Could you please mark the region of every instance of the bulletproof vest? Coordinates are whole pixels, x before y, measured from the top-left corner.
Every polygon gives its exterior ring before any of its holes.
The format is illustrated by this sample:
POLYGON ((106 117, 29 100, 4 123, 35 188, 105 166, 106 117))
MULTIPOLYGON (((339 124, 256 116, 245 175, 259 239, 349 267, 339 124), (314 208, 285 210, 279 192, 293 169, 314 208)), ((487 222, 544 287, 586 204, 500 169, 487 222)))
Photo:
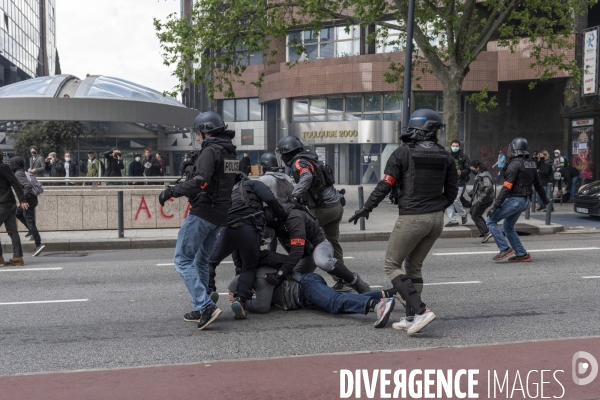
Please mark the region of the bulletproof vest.
POLYGON ((516 163, 518 166, 518 172, 516 181, 513 185, 511 192, 511 196, 525 196, 530 197, 533 191, 532 186, 535 180, 535 176, 537 169, 537 164, 534 160, 525 159, 521 157, 518 157, 511 160, 511 163, 516 163))
MULTIPOLYGON (((277 173, 265 175, 274 178, 275 186, 269 186, 269 188, 280 202, 283 203, 288 202, 292 200, 293 184, 284 178, 281 173, 277 173)), ((262 181, 262 179, 258 179, 262 181)))
POLYGON ((403 172, 402 181, 400 187, 402 195, 417 198, 433 198, 442 196, 448 167, 448 158, 447 153, 443 147, 436 144, 430 148, 425 148, 411 143, 406 144, 410 154, 410 167, 403 172))
POLYGON ((229 211, 231 213, 244 209, 249 208, 251 209, 253 213, 256 212, 263 211, 263 206, 262 202, 258 196, 252 191, 247 188, 244 184, 248 179, 243 179, 234 185, 231 198, 231 205, 229 211))
MULTIPOLYGON (((201 192, 200 196, 208 197, 212 203, 221 203, 230 201, 235 181, 236 174, 239 169, 239 164, 235 152, 231 152, 221 145, 214 143, 209 143, 198 153, 197 157, 200 157, 201 153, 208 147, 212 147, 218 150, 221 156, 219 161, 215 167, 214 173, 205 191, 201 192)), ((196 172, 194 165, 193 177, 196 172)))
POLYGON ((322 162, 318 160, 318 156, 316 154, 309 151, 302 151, 292 159, 292 166, 299 159, 305 159, 311 164, 312 168, 313 178, 308 192, 317 205, 319 201, 321 195, 325 189, 331 186, 335 183, 331 169, 322 162))

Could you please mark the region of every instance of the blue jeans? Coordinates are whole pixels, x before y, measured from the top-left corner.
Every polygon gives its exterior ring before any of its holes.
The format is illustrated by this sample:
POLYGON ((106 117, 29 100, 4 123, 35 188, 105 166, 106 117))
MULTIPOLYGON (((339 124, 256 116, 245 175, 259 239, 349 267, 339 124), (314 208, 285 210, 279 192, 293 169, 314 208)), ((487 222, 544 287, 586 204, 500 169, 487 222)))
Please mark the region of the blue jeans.
POLYGON ((573 177, 572 180, 571 193, 570 191, 571 196, 570 199, 574 201, 574 197, 577 193, 577 184, 579 180, 579 177, 573 177))
POLYGON ((509 197, 502 203, 501 208, 497 209, 492 216, 487 218, 486 223, 495 240, 499 250, 502 251, 510 247, 514 249, 517 256, 522 256, 527 253, 514 229, 514 227, 522 212, 526 210, 529 206, 530 202, 529 198, 519 197, 509 197), (504 220, 502 229, 499 228, 498 221, 504 220), (506 239, 502 233, 502 230, 506 233, 506 239))
POLYGON ((218 233, 221 227, 211 223, 197 216, 190 214, 184 221, 179 231, 174 258, 175 268, 180 275, 192 297, 192 306, 194 311, 204 312, 207 306, 214 304, 208 295, 207 290, 209 283, 209 272, 208 259, 215 245, 218 233))
POLYGON ((327 285, 324 279, 320 275, 313 273, 301 274, 299 281, 301 282, 299 293, 299 300, 304 308, 315 309, 327 312, 332 314, 349 313, 367 314, 368 301, 372 298, 380 300, 382 296, 381 291, 374 291, 361 294, 343 294, 337 292, 327 285))

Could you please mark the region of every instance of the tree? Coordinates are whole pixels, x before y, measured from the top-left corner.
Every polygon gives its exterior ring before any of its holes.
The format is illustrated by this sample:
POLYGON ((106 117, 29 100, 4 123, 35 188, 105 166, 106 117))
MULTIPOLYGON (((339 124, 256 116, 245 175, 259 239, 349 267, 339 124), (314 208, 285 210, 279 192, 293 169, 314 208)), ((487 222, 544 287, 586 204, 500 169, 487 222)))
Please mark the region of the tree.
POLYGON ((58 75, 62 74, 58 49, 56 49, 55 69, 55 74, 58 75))
POLYGON ((8 136, 14 143, 14 148, 17 154, 25 155, 29 153, 30 146, 34 145, 38 147, 41 155, 46 155, 51 152, 55 152, 60 154, 77 148, 77 143, 79 139, 90 137, 95 135, 97 131, 78 121, 41 121, 37 122, 29 122, 25 123, 19 128, 8 134, 8 136))
MULTIPOLYGON (((169 93, 175 95, 183 90, 183 83, 189 80, 206 83, 212 99, 215 92, 223 92, 226 97, 234 97, 232 85, 236 82, 260 86, 264 73, 254 82, 242 82, 241 77, 246 68, 242 61, 247 53, 263 51, 267 65, 274 64, 277 51, 272 44, 276 41, 286 38, 292 28, 302 26, 313 31, 315 38, 328 21, 345 25, 348 33, 351 25, 376 28, 365 40, 380 47, 390 30, 401 31, 397 40, 386 40, 387 45, 404 46, 409 0, 198 0, 188 19, 181 19, 175 14, 168 16, 164 22, 154 19, 154 25, 162 47, 164 63, 175 68, 173 73, 182 83, 169 93)), ((532 46, 530 54, 531 68, 537 69, 539 80, 546 80, 556 75, 557 71, 565 71, 578 82, 581 72, 576 60, 569 60, 565 50, 574 48, 574 15, 581 14, 598 0, 453 0, 417 0, 415 10, 414 41, 415 45, 414 68, 433 73, 442 84, 444 100, 444 117, 448 142, 458 138, 460 104, 462 83, 469 70, 470 65, 492 40, 514 51, 522 40, 529 40, 532 46)), ((495 105, 495 98, 485 90, 468 98, 481 112, 495 105)), ((386 76, 387 83, 396 83, 401 91, 404 66, 390 62, 390 69, 386 76)), ((297 48, 297 52, 306 54, 306 49, 293 38, 287 46, 297 48)), ((287 63, 291 68, 296 63, 287 63)))

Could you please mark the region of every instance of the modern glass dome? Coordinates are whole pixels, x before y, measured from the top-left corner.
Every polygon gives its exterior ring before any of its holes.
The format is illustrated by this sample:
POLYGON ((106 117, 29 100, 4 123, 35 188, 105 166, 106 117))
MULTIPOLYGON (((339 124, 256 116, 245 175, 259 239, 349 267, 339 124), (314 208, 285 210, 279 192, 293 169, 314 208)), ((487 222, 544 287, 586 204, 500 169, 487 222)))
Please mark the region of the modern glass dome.
POLYGON ((186 107, 182 103, 155 90, 123 79, 105 76, 89 76, 83 80, 71 75, 59 75, 42 77, 23 81, 9 85, 0 88, 0 98, 46 97, 103 98, 148 102, 181 107, 186 107))

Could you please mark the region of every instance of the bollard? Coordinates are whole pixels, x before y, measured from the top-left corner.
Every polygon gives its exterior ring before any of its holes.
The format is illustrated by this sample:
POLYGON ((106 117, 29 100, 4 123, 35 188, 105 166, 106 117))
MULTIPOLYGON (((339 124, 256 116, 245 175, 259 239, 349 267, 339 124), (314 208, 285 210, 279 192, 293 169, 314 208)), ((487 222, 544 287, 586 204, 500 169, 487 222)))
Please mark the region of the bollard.
POLYGON ((528 220, 530 219, 530 207, 527 207, 525 211, 525 219, 528 220))
POLYGON ((531 212, 535 213, 536 211, 536 195, 535 186, 532 194, 531 203, 531 212))
POLYGON ((546 207, 546 217, 545 224, 550 226, 551 222, 551 213, 553 206, 553 184, 548 182, 547 187, 547 196, 549 200, 550 198, 550 202, 546 207))
POLYGON ((119 191, 117 192, 118 204, 118 237, 120 238, 124 238, 124 217, 123 196, 123 191, 119 191))
MULTIPOLYGON (((364 205, 364 198, 363 187, 361 186, 358 187, 358 191, 359 209, 361 209, 364 205)), ((362 217, 360 219, 360 230, 363 231, 365 230, 365 219, 366 218, 362 217)))

